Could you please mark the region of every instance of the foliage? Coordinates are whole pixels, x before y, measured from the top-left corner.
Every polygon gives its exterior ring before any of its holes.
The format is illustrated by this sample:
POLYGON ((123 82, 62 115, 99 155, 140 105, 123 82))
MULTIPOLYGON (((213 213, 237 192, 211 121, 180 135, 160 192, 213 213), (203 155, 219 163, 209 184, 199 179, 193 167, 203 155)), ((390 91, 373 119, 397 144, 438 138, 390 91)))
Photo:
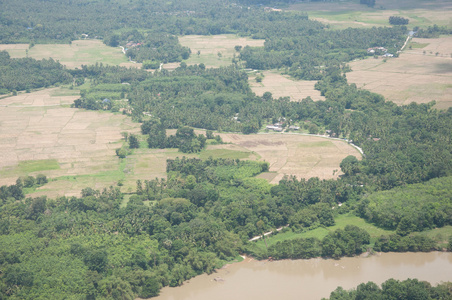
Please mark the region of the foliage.
POLYGON ((436 243, 433 239, 426 236, 419 235, 409 236, 402 236, 395 234, 396 235, 383 236, 379 237, 375 243, 374 249, 375 251, 390 252, 427 252, 435 250, 440 250, 436 248, 436 243))
POLYGON ((7 92, 27 90, 45 87, 49 87, 57 84, 68 83, 72 81, 72 77, 64 67, 59 63, 50 58, 49 60, 44 59, 40 61, 30 58, 11 59, 7 51, 0 51, 0 90, 7 92))
POLYGON ((389 23, 392 25, 408 25, 409 21, 409 19, 398 16, 390 16, 389 19, 389 23))
POLYGON ((375 5, 376 0, 360 0, 360 4, 364 4, 370 7, 374 7, 375 5))
MULTIPOLYGON (((438 286, 433 286, 429 283, 425 281, 419 281, 416 279, 408 279, 401 281, 391 278, 382 283, 381 287, 372 282, 364 283, 360 284, 356 289, 345 291, 341 286, 331 293, 328 299, 332 300, 379 299, 448 299, 452 297, 452 293, 451 284, 447 282, 436 285, 438 286)), ((324 297, 323 300, 327 300, 324 297)))
POLYGON ((351 225, 347 225, 343 230, 339 229, 329 234, 321 241, 316 238, 309 238, 305 239, 301 238, 279 242, 269 247, 268 251, 268 255, 275 259, 307 259, 321 256, 326 257, 339 258, 343 256, 351 256, 362 253, 363 249, 363 246, 369 244, 370 240, 370 236, 366 231, 351 225))
POLYGON ((425 183, 406 186, 382 192, 374 193, 363 199, 359 206, 358 210, 360 215, 367 220, 381 227, 389 229, 397 229, 397 233, 404 236, 414 231, 420 231, 452 224, 452 196, 450 188, 452 184, 452 178, 451 176, 431 180, 425 183))

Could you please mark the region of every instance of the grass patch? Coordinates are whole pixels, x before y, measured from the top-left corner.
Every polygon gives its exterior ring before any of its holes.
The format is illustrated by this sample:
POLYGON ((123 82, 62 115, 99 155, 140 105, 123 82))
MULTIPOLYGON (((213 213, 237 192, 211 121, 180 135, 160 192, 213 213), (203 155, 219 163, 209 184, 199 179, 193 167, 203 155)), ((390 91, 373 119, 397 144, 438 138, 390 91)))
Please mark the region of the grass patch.
POLYGON ((130 198, 133 195, 124 195, 123 201, 121 202, 120 206, 121 208, 125 208, 126 207, 128 202, 129 202, 130 198))
MULTIPOLYGON (((360 228, 366 230, 370 234, 371 238, 371 244, 373 244, 376 238, 382 235, 387 235, 395 233, 395 231, 386 230, 379 228, 374 225, 367 222, 363 219, 352 214, 346 214, 344 215, 340 215, 335 218, 336 225, 327 228, 323 227, 319 227, 315 229, 303 232, 296 232, 289 230, 285 232, 281 232, 274 235, 267 236, 266 238, 268 247, 269 246, 286 240, 290 240, 298 238, 309 238, 313 237, 322 240, 328 233, 336 230, 345 228, 346 225, 354 225, 360 228)), ((265 243, 262 239, 253 243, 253 248, 263 251, 266 249, 265 243)), ((450 230, 452 231, 452 225, 450 230)))
POLYGON ((23 161, 19 162, 19 164, 17 168, 17 172, 20 173, 24 173, 26 174, 34 172, 50 170, 55 170, 60 169, 60 166, 56 159, 50 159, 46 160, 41 160, 23 161))
POLYGON ((77 89, 72 89, 63 87, 59 87, 61 88, 53 90, 48 94, 52 97, 69 96, 78 96, 80 95, 80 91, 77 89))
POLYGON ((298 144, 298 147, 301 148, 306 148, 323 147, 332 147, 335 145, 332 142, 328 141, 323 141, 319 142, 307 143, 302 143, 298 144))
POLYGON ((250 152, 238 151, 226 149, 214 149, 212 150, 206 150, 201 152, 199 156, 200 156, 200 159, 207 159, 211 157, 215 159, 219 158, 232 159, 244 159, 249 157, 251 153, 250 152))
POLYGON ((409 44, 409 48, 410 47, 413 49, 420 49, 424 48, 430 44, 428 43, 422 43, 412 42, 409 44))

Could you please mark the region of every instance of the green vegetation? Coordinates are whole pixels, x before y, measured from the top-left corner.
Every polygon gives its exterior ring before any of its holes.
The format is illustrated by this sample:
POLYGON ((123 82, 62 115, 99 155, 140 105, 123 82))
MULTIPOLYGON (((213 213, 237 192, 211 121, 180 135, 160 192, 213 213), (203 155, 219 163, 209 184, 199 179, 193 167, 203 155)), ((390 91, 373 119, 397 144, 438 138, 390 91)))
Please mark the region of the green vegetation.
POLYGON ((245 159, 249 157, 251 153, 251 152, 238 151, 234 150, 222 149, 213 149, 211 150, 206 150, 201 152, 200 154, 200 158, 204 160, 209 158, 210 157, 214 158, 214 159, 218 158, 231 159, 245 159))
POLYGON ((414 231, 420 231, 452 224, 452 195, 450 187, 452 186, 452 177, 442 177, 425 183, 396 188, 389 191, 374 193, 363 199, 359 205, 358 211, 362 217, 375 224, 381 227, 397 231, 399 235, 406 235, 414 231))
POLYGON ((2 70, 0 73, 0 94, 19 91, 51 86, 56 84, 67 83, 71 82, 71 76, 60 63, 55 61, 52 59, 38 61, 32 58, 12 59, 6 51, 0 51, 0 69, 2 70))
POLYGON ((54 159, 49 159, 47 160, 43 160, 23 161, 19 162, 18 168, 18 172, 23 173, 29 173, 42 171, 59 169, 60 167, 59 163, 54 159))
MULTIPOLYGON (((230 33, 266 40, 264 47, 236 47, 237 56, 231 66, 208 70, 203 62, 189 67, 184 61, 172 73, 164 69, 151 72, 145 70, 96 64, 69 71, 53 60, 11 59, 6 52, 0 52, 0 88, 4 93, 65 83, 82 90, 73 107, 122 113, 141 123, 141 135, 124 133, 124 142, 116 152, 120 158, 118 170, 66 177, 67 182, 107 177, 122 185, 130 151, 144 153, 143 145, 153 149, 178 148, 179 152, 172 152, 166 164, 167 178, 140 178, 126 197, 117 186, 100 190, 84 187, 79 197, 49 199, 45 196, 25 198, 24 191, 46 184, 41 175, 21 177, 14 185, 0 187, 0 293, 0 298, 35 299, 54 298, 125 299, 156 296, 162 286, 176 286, 195 275, 207 273, 247 251, 257 257, 294 258, 353 256, 373 247, 376 251, 427 251, 452 247, 450 230, 452 211, 450 192, 452 169, 452 110, 440 111, 432 108, 434 103, 397 106, 381 96, 347 84, 348 61, 369 56, 368 47, 385 47, 395 54, 406 39, 407 27, 329 30, 327 26, 309 19, 306 14, 268 11, 259 6, 246 7, 227 1, 186 0, 177 2, 108 0, 40 1, 6 0, 0 19, 0 40, 4 42, 41 42, 54 41, 67 43, 83 35, 102 37, 106 45, 127 47, 126 54, 150 67, 188 59, 191 50, 178 44, 176 35, 230 33), (281 122, 283 127, 302 123, 310 133, 327 133, 332 137, 346 138, 364 150, 363 160, 350 156, 339 164, 344 175, 338 180, 302 179, 287 175, 275 186, 256 176, 269 170, 268 162, 242 160, 251 153, 228 150, 203 150, 207 145, 224 143, 212 130, 248 133, 257 133, 268 122, 281 122), (318 80, 316 87, 327 100, 315 102, 309 97, 299 102, 290 102, 288 98, 275 99, 269 92, 260 97, 252 93, 243 66, 259 69, 280 68, 295 78, 318 80), (250 245, 249 239, 290 224, 273 237, 250 245), (206 134, 196 135, 193 128, 207 129, 206 134), (167 129, 178 129, 174 135, 167 135, 167 129), (181 156, 180 152, 190 154, 189 158, 181 156), (440 227, 437 235, 431 230, 440 227)), ((59 168, 55 160, 22 163, 19 167, 25 173, 59 168)), ((419 36, 431 37, 450 32, 449 28, 434 26, 418 30, 419 36)), ((315 147, 330 147, 331 141, 318 142, 315 147)), ((359 1, 372 7, 375 1, 359 1)), ((356 296, 369 285, 351 293, 356 296)), ((370 285, 376 296, 380 288, 370 285)), ((441 291, 428 288, 428 293, 441 291)))
POLYGON ((335 291, 333 291, 328 299, 333 300, 378 299, 448 299, 452 297, 451 287, 451 283, 442 283, 434 287, 427 282, 419 281, 416 279, 409 279, 402 281, 390 279, 382 283, 381 287, 372 282, 359 284, 357 288, 346 292, 342 287, 338 287, 335 291))

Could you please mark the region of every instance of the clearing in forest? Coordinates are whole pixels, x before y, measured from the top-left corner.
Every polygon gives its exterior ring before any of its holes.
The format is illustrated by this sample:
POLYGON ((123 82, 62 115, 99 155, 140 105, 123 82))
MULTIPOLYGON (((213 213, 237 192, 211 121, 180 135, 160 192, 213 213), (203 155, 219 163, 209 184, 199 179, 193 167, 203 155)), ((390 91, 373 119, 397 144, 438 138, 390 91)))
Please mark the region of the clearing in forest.
POLYGON ((342 29, 350 27, 390 26, 388 20, 390 16, 399 16, 410 19, 409 27, 419 26, 424 27, 431 26, 435 24, 442 26, 452 26, 452 18, 450 17, 452 12, 452 2, 448 0, 433 0, 429 1, 415 0, 400 0, 396 1, 390 0, 378 0, 374 8, 371 8, 361 4, 358 1, 347 0, 336 2, 304 2, 295 4, 290 6, 289 10, 303 11, 308 13, 311 18, 330 25, 333 28, 342 29))
POLYGON ((119 114, 80 110, 67 107, 79 96, 76 91, 54 88, 28 93, 22 93, 17 96, 6 98, 0 100, 0 162, 0 185, 12 185, 19 176, 43 174, 50 178, 59 178, 50 182, 35 193, 35 195, 45 194, 51 197, 66 195, 70 196, 79 194, 82 188, 89 187, 100 189, 115 183, 124 176, 114 150, 122 145, 120 131, 135 129, 138 125, 131 122, 129 118, 119 114))
POLYGON ((383 95, 386 99, 401 105, 413 102, 420 103, 425 103, 435 100, 437 103, 435 107, 439 109, 445 109, 452 106, 452 57, 452 36, 433 39, 426 39, 414 38, 400 55, 399 58, 379 59, 370 58, 350 63, 352 72, 346 74, 349 83, 354 83, 358 86, 383 95))
POLYGON ((38 60, 52 58, 69 68, 81 67, 81 65, 92 65, 96 63, 101 63, 109 65, 117 65, 131 67, 141 67, 141 64, 129 62, 119 46, 115 48, 107 46, 100 40, 76 40, 69 44, 37 44, 30 48, 28 44, 14 44, 16 45, 4 44, 0 44, 0 51, 4 50, 8 51, 13 58, 27 57, 27 49, 28 51, 28 56, 38 60))
POLYGON ((221 134, 222 139, 226 142, 234 144, 233 145, 219 145, 215 147, 225 149, 232 147, 236 150, 244 152, 251 152, 252 156, 270 163, 270 172, 262 174, 259 177, 267 179, 271 183, 276 184, 282 179, 284 175, 294 175, 298 178, 305 178, 318 177, 321 179, 331 179, 336 178, 341 174, 339 165, 342 160, 349 155, 353 155, 360 159, 361 155, 357 150, 344 141, 329 139, 321 137, 297 134, 256 134, 252 135, 230 134, 221 134))
POLYGON ((315 101, 320 100, 326 100, 322 95, 321 97, 320 91, 314 89, 314 86, 317 81, 295 80, 273 71, 265 71, 261 72, 249 73, 249 83, 253 92, 260 96, 261 96, 266 92, 272 93, 274 99, 275 98, 290 96, 290 101, 300 101, 309 96, 315 101), (262 78, 262 82, 257 82, 256 79, 258 76, 262 78), (260 76, 261 73, 263 77, 260 76))
MULTIPOLYGON (((240 37, 230 34, 225 34, 223 35, 202 36, 200 35, 190 35, 179 37, 180 44, 191 49, 191 53, 190 58, 185 61, 188 65, 198 64, 202 63, 207 67, 218 67, 231 65, 234 55, 238 56, 240 54, 234 50, 234 46, 240 46, 263 47, 265 40, 261 39, 253 39, 246 37, 240 37)), ((171 63, 163 65, 165 69, 173 69, 179 66, 181 63, 171 63)))

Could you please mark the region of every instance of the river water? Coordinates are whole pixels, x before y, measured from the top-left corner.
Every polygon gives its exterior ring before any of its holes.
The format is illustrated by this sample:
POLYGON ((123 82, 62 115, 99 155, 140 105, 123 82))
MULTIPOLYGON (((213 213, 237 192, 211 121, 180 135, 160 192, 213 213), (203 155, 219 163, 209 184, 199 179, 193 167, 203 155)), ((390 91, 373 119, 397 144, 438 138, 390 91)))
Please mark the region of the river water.
POLYGON ((363 282, 373 281, 379 285, 390 278, 402 280, 409 278, 415 278, 435 284, 445 281, 452 281, 452 253, 433 252, 429 253, 385 253, 368 257, 361 257, 345 258, 338 260, 312 259, 308 260, 258 261, 248 258, 242 262, 229 265, 210 275, 201 275, 191 279, 179 287, 162 289, 159 297, 152 299, 165 300, 247 300, 251 299, 268 300, 272 299, 287 300, 295 299, 300 300, 320 299, 328 296, 337 286, 341 286, 345 289, 351 289, 363 282))

